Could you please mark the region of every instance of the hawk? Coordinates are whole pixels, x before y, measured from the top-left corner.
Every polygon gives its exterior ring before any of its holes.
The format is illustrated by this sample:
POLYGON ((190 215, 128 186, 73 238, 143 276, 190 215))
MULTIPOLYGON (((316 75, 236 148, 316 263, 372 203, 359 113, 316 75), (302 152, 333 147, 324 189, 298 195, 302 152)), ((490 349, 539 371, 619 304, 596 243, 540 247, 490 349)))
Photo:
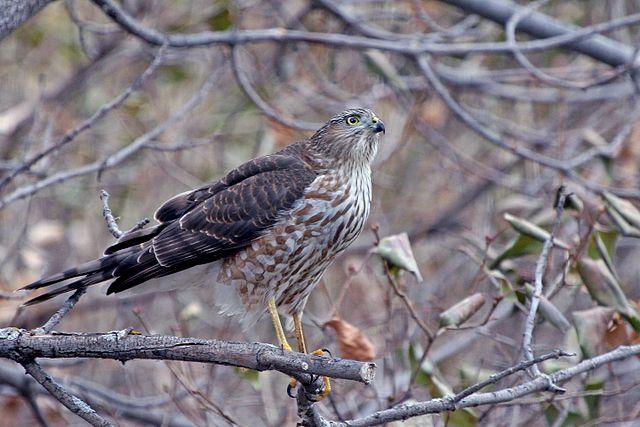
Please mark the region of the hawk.
POLYGON ((39 289, 73 278, 78 278, 24 303, 29 305, 41 302, 63 293, 111 280, 106 294, 118 293, 147 282, 152 286, 161 286, 160 281, 166 281, 178 286, 187 283, 210 283, 214 289, 216 301, 224 312, 244 314, 245 324, 252 324, 268 311, 273 322, 279 344, 285 349, 290 350, 278 313, 292 316, 299 351, 306 352, 301 320, 306 301, 326 269, 340 252, 345 250, 360 233, 369 214, 372 191, 370 166, 377 150, 380 133, 386 131, 383 123, 370 109, 349 109, 333 117, 309 138, 292 144, 278 152, 254 159, 230 171, 224 178, 197 189, 176 195, 159 207, 155 214, 157 225, 125 234, 105 250, 103 257, 27 285, 24 289, 39 289))

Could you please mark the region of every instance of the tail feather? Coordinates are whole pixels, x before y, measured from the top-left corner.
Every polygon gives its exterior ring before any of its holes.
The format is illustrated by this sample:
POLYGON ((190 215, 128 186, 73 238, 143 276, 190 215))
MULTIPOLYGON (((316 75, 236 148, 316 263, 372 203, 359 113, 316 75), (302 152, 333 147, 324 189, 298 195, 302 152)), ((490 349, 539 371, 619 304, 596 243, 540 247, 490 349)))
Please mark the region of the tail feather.
POLYGON ((127 250, 123 251, 97 259, 67 270, 63 272, 38 280, 20 289, 21 290, 33 290, 48 286, 65 280, 98 272, 114 268, 122 261, 137 251, 132 248, 127 250))
POLYGON ((58 288, 54 289, 27 301, 22 304, 24 306, 28 306, 40 303, 48 300, 56 296, 67 292, 72 291, 108 280, 113 278, 113 268, 108 271, 102 272, 97 272, 58 288))

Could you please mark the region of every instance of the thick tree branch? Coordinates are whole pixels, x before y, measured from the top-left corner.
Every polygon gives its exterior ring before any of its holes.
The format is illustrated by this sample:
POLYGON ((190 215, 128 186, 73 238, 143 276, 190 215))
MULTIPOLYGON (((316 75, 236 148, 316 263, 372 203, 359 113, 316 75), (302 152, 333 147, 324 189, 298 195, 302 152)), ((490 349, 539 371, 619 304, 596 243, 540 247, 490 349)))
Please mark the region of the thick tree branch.
MULTIPOLYGON (((588 38, 569 43, 565 46, 612 66, 624 66, 632 60, 634 53, 633 48, 624 44, 600 35, 593 35, 588 38)), ((505 26, 511 17, 523 8, 510 0, 440 0, 446 3, 453 5, 469 13, 473 13, 505 26)), ((539 12, 532 12, 519 21, 517 29, 534 37, 544 39, 568 34, 577 31, 579 27, 569 24, 539 12)))
POLYGON ((38 12, 53 0, 23 0, 19 1, 11 0, 0 0, 0 41, 15 30, 19 26, 38 12))
POLYGON ((236 366, 260 371, 269 370, 276 370, 295 377, 303 377, 307 374, 324 376, 361 382, 367 384, 373 380, 375 372, 375 364, 336 358, 330 358, 285 351, 270 344, 232 342, 168 336, 150 336, 133 334, 126 330, 105 333, 83 334, 71 334, 55 333, 48 335, 32 335, 29 331, 15 328, 0 329, 0 357, 16 360, 39 358, 98 358, 125 361, 136 359, 175 360, 210 363, 236 366))
MULTIPOLYGON (((299 42, 318 43, 338 47, 354 49, 369 48, 411 55, 425 54, 442 55, 458 55, 472 53, 511 53, 513 49, 512 43, 441 43, 428 41, 421 38, 394 40, 379 38, 353 36, 342 34, 310 32, 276 28, 252 30, 231 30, 214 32, 208 31, 189 34, 168 34, 146 27, 125 12, 118 4, 111 0, 91 0, 94 4, 125 30, 148 43, 159 46, 165 44, 171 47, 188 48, 215 45, 235 45, 268 41, 281 42, 299 42)), ((537 51, 562 46, 566 46, 579 51, 579 47, 590 44, 595 39, 601 46, 603 39, 612 42, 607 47, 618 50, 617 60, 601 55, 599 51, 584 49, 584 53, 613 66, 626 65, 633 58, 633 48, 595 34, 640 22, 640 13, 599 24, 584 28, 565 26, 555 30, 554 36, 545 39, 519 43, 518 48, 521 52, 537 51)), ((519 29, 528 28, 526 20, 519 29)), ((508 18, 513 14, 507 8, 508 18)), ((552 22, 558 22, 552 18, 546 17, 552 22)))

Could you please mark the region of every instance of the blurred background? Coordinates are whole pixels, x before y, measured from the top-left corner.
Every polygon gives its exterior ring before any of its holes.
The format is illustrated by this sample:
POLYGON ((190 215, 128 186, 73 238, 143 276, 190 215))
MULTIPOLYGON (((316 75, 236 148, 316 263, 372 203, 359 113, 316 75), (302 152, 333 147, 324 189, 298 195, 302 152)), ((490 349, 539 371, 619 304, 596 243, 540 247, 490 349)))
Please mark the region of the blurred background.
MULTIPOLYGON (((334 263, 312 295, 304 316, 309 348, 329 348, 335 356, 373 359, 379 366, 376 382, 368 386, 336 380, 331 397, 319 404, 322 415, 334 420, 357 418, 401 402, 424 400, 458 390, 520 361, 523 325, 540 250, 555 220, 554 202, 560 184, 571 194, 561 216, 556 245, 545 268, 543 302, 533 341, 536 355, 558 348, 576 352, 576 357, 544 364, 548 372, 637 340, 636 301, 640 300, 640 213, 633 205, 639 197, 640 115, 634 61, 638 40, 640 2, 633 0, 590 0, 518 2, 531 8, 503 25, 452 4, 469 2, 356 0, 344 1, 177 1, 125 0, 119 5, 144 26, 169 33, 283 28, 338 36, 315 43, 291 40, 159 49, 122 30, 90 1, 54 1, 0 42, 0 326, 39 327, 64 302, 64 296, 21 311, 17 309, 26 296, 12 291, 36 279, 99 256, 113 240, 102 217, 101 188, 110 193, 110 206, 123 230, 129 229, 170 196, 213 180, 246 160, 281 149, 347 107, 372 107, 387 126, 374 167, 374 198, 368 225, 354 245, 334 263), (513 30, 533 12, 553 17, 570 30, 606 22, 607 53, 626 55, 627 63, 579 53, 559 44, 530 49, 532 37, 513 30), (371 252, 378 238, 395 242, 406 232, 423 282, 371 252), (418 60, 409 47, 439 46, 439 51, 418 60), (360 40, 364 46, 346 47, 339 37, 360 40)), ((285 395, 288 378, 281 374, 248 372, 222 366, 156 361, 62 360, 42 362, 45 369, 118 425, 296 425, 296 403, 285 395)), ((640 366, 635 358, 572 379, 563 396, 533 396, 508 403, 409 420, 405 425, 631 425, 640 413, 640 366)), ((105 286, 95 286, 56 329, 66 331, 110 331, 130 327, 144 332, 243 341, 275 342, 270 321, 244 332, 236 319, 218 315, 210 288, 196 288, 124 298, 104 296, 105 286)), ((6 378, 23 370, 13 362, 0 360, 0 426, 35 424, 38 410, 49 425, 82 425, 82 421, 46 395, 26 399, 6 378)), ((502 380, 500 387, 512 386, 527 375, 502 380)))

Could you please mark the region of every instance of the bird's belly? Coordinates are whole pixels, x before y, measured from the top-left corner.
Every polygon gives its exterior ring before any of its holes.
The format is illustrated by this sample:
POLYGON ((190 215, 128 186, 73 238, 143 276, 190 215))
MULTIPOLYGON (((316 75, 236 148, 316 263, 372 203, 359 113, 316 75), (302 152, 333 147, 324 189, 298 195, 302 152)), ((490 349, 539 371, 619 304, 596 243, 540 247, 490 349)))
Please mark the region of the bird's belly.
POLYGON ((250 312, 248 323, 252 323, 263 313, 268 299, 275 298, 281 311, 291 314, 302 310, 308 296, 320 279, 325 270, 333 261, 359 234, 369 213, 369 197, 345 197, 331 200, 327 197, 307 198, 286 218, 269 232, 235 255, 225 260, 218 275, 218 286, 225 295, 218 295, 224 298, 223 310, 229 313, 250 312), (236 291, 234 296, 229 295, 229 289, 236 291))

